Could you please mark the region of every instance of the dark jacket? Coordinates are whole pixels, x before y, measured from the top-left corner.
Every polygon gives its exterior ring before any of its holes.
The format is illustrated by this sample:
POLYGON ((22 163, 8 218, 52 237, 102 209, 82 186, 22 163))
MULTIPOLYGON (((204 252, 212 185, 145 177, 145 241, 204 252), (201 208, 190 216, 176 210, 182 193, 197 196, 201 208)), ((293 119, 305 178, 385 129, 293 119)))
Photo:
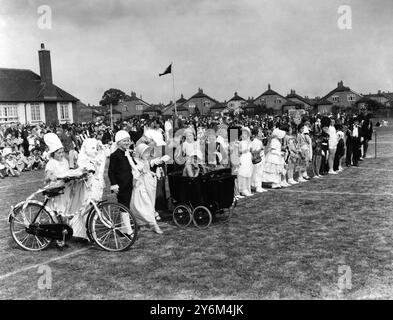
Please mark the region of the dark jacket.
POLYGON ((131 167, 127 158, 124 151, 120 149, 118 149, 111 154, 109 163, 108 174, 111 185, 119 185, 119 189, 131 189, 133 184, 133 178, 132 174, 131 167))

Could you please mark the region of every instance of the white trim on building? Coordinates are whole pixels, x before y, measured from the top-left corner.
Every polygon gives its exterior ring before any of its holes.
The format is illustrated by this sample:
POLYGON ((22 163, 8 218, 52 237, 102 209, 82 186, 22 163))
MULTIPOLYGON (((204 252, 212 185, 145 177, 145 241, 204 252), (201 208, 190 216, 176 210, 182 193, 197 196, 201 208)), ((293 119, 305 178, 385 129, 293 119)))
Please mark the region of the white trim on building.
POLYGON ((67 123, 73 123, 73 116, 72 103, 70 102, 58 102, 57 104, 57 108, 58 120, 60 124, 67 123))

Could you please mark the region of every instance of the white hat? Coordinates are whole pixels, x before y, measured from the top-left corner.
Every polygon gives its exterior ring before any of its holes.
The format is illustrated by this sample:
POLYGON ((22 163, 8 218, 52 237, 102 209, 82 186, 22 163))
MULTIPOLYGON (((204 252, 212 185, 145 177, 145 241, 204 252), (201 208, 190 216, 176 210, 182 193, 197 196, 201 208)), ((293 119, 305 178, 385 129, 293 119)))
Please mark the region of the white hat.
POLYGON ((154 142, 158 147, 166 145, 165 140, 164 142, 162 134, 159 131, 151 129, 147 129, 144 134, 146 137, 154 141, 154 142))
POLYGON ((10 154, 12 154, 12 149, 8 147, 5 147, 3 150, 3 154, 1 154, 5 157, 9 155, 10 154))
POLYGON ((136 156, 139 157, 140 157, 149 149, 151 150, 152 148, 148 146, 148 145, 144 143, 140 143, 135 149, 136 156))
POLYGON ((130 136, 128 132, 124 130, 120 130, 116 133, 115 137, 115 141, 116 143, 124 139, 129 138, 130 138, 130 136))
POLYGON ((190 158, 196 156, 200 161, 203 160, 203 155, 201 150, 195 150, 191 152, 190 157, 190 158))
POLYGON ((63 146, 58 136, 54 133, 48 133, 44 135, 44 141, 46 145, 47 145, 49 149, 48 153, 50 154, 62 148, 63 148, 63 146))
POLYGON ((277 128, 275 128, 272 133, 272 136, 275 136, 280 139, 283 139, 286 134, 286 132, 277 128))
POLYGON ((250 137, 251 135, 251 130, 247 127, 242 127, 241 131, 246 131, 249 135, 250 137))

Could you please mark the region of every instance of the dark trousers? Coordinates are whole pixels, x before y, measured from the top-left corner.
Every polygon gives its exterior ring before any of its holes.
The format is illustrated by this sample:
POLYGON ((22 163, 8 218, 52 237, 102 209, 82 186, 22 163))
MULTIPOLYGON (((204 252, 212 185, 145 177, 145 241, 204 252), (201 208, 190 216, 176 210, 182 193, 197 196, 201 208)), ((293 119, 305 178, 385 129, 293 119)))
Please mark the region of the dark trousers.
POLYGON ((321 162, 320 172, 318 173, 322 174, 326 174, 327 173, 329 169, 328 167, 328 163, 326 155, 327 150, 326 152, 325 150, 325 156, 322 155, 321 162))
POLYGON ((336 152, 333 165, 333 170, 335 171, 339 170, 340 162, 340 161, 342 157, 342 155, 341 155, 337 152, 336 152))
POLYGON ((358 164, 359 160, 361 156, 361 147, 360 138, 353 138, 353 158, 352 156, 353 162, 354 164, 358 164))
POLYGON ((117 195, 117 199, 119 203, 125 206, 129 209, 130 209, 130 203, 132 192, 132 188, 124 190, 119 190, 119 192, 117 195))
POLYGON ((345 162, 347 166, 352 164, 353 145, 353 139, 352 137, 348 137, 347 139, 346 148, 346 158, 345 162))
POLYGON ((363 158, 365 158, 367 153, 369 140, 368 139, 364 139, 363 144, 363 158))

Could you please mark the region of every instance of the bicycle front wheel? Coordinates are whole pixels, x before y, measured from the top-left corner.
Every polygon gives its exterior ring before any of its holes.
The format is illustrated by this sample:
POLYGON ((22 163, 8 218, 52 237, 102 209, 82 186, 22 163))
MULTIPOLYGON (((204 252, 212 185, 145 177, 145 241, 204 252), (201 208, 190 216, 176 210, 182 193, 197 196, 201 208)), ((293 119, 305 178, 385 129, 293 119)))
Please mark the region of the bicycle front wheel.
MULTIPOLYGON (((12 237, 19 247, 25 250, 30 251, 39 251, 43 250, 48 247, 52 243, 52 239, 40 236, 35 235, 27 232, 26 228, 22 214, 22 209, 23 205, 14 208, 14 215, 11 219, 10 224, 10 229, 12 237)), ((35 219, 34 225, 47 224, 53 224, 54 222, 50 214, 44 209, 43 205, 36 203, 28 203, 27 207, 25 208, 24 215, 27 222, 31 225, 35 219)))
POLYGON ((118 203, 106 202, 98 205, 104 219, 111 224, 109 225, 105 224, 96 210, 94 210, 89 220, 89 232, 93 239, 97 244, 98 246, 107 251, 117 252, 129 249, 134 243, 137 237, 137 224, 135 218, 128 208, 118 203))

